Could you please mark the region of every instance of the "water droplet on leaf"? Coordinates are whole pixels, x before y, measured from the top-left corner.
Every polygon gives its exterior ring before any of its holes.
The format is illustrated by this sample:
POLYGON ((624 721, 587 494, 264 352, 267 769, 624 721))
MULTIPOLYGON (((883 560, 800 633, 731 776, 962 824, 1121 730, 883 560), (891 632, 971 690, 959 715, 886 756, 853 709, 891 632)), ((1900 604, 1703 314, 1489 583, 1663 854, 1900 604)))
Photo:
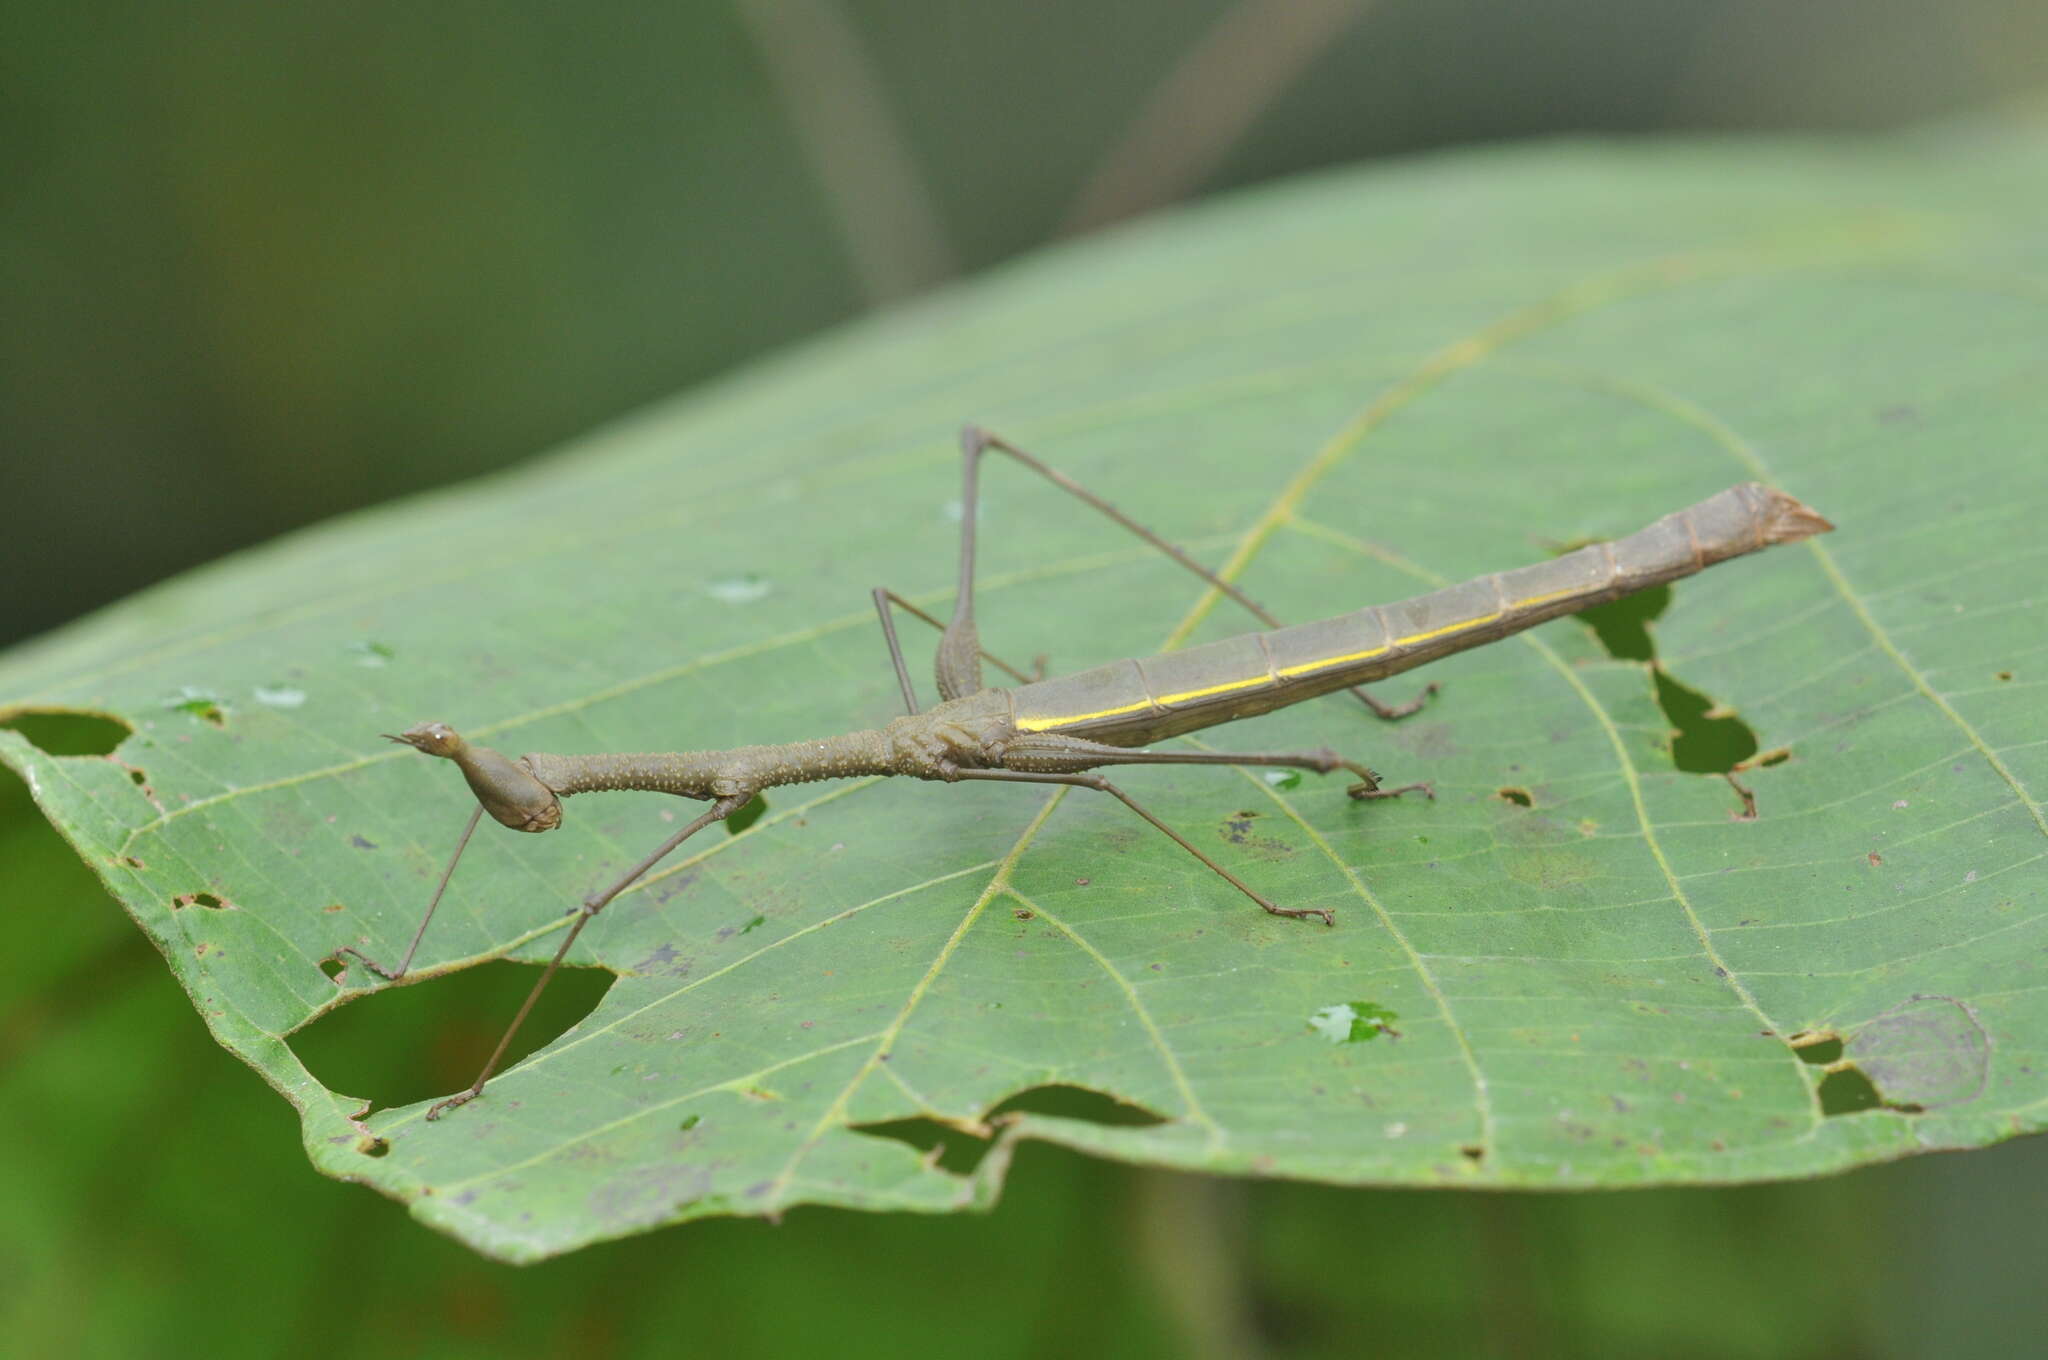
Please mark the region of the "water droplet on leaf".
POLYGON ((753 573, 742 574, 714 579, 705 585, 705 593, 722 602, 732 604, 742 604, 757 601, 772 592, 773 586, 767 579, 753 573))

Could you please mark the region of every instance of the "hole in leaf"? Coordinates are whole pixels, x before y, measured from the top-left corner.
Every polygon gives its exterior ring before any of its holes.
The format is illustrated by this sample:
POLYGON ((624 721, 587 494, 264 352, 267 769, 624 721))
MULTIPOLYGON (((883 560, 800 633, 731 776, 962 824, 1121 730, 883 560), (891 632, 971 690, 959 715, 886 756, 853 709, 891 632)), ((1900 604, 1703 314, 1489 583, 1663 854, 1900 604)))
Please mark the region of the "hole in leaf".
POLYGON ((764 796, 757 793, 751 800, 724 820, 724 825, 728 834, 737 834, 744 831, 757 822, 768 810, 768 803, 764 796))
POLYGON ((1652 670, 1660 706, 1677 732, 1671 747, 1674 764, 1682 771, 1694 773, 1729 773, 1758 752, 1759 745, 1753 730, 1733 714, 1714 705, 1708 698, 1673 679, 1660 667, 1652 670))
POLYGON ((363 1155, 373 1158, 381 1158, 389 1154, 390 1148, 389 1140, 379 1137, 373 1137, 359 1144, 358 1149, 363 1155))
MULTIPOLYGON (((1118 1127, 1149 1127, 1169 1122, 1167 1118, 1144 1107, 1118 1100, 1099 1091, 1065 1084, 1050 1084, 1021 1091, 990 1108, 983 1117, 984 1123, 997 1123, 1003 1116, 1027 1113, 1118 1127)), ((933 1158, 935 1166, 954 1175, 970 1175, 991 1147, 993 1141, 925 1115, 850 1127, 857 1133, 904 1143, 933 1158)))
POLYGON ((1851 1065, 1828 1072, 1819 1085, 1817 1094, 1823 1114, 1829 1116, 1848 1114, 1881 1107, 1883 1103, 1876 1089, 1866 1076, 1851 1065))
POLYGON ((1982 1091, 1988 1042, 1968 1008, 1947 997, 1916 996, 1908 1003, 1873 1018, 1848 1039, 1836 1036, 1794 1039, 1793 1049, 1802 1061, 1826 1068, 1816 1093, 1823 1115, 1834 1116, 1881 1108, 1904 1114, 1921 1114, 1931 1104, 1971 1098, 1982 1091), (1857 1058, 1846 1056, 1853 1040, 1857 1058), (1858 1064, 1868 1062, 1869 1073, 1858 1064))
POLYGON ((173 910, 193 906, 197 906, 212 910, 228 909, 232 905, 209 891, 175 895, 172 899, 173 910))
POLYGON ((1485 1154, 1484 1146, 1469 1144, 1460 1146, 1459 1152, 1469 1160, 1475 1163, 1483 1161, 1485 1154))
POLYGON ((1655 649, 1647 627, 1667 610, 1671 599, 1671 588, 1667 583, 1580 612, 1578 617, 1591 627, 1609 655, 1615 659, 1648 662, 1655 660, 1655 649))
POLYGON ((1518 787, 1502 787, 1496 791, 1496 796, 1503 800, 1525 808, 1533 806, 1533 799, 1531 793, 1526 789, 1518 787))
POLYGON ((44 754, 52 756, 103 756, 111 754, 134 731, 130 725, 110 715, 90 712, 52 709, 48 710, 13 710, 0 719, 0 729, 15 731, 44 754))
POLYGON ((933 1158, 933 1165, 946 1172, 963 1177, 972 1174, 992 1145, 992 1141, 927 1117, 913 1117, 870 1124, 848 1126, 853 1132, 906 1144, 920 1153, 933 1158))
MULTIPOLYGON (((370 1094, 381 1108, 446 1096, 470 1084, 539 976, 539 966, 498 960, 412 984, 380 987, 323 1016, 289 1038, 292 1048, 318 1078, 334 1090, 370 1094)), ((502 1071, 560 1036, 591 1013, 616 978, 606 969, 566 966, 558 971, 520 1030, 501 1067, 502 1071)), ((352 963, 353 981, 360 983, 367 971, 352 963)))
POLYGON ((1838 1037, 1826 1037, 1793 1045, 1795 1054, 1804 1062, 1813 1065, 1826 1066, 1839 1060, 1843 1052, 1843 1041, 1838 1037))
POLYGON ((1770 768, 1781 764, 1790 759, 1792 752, 1787 748, 1781 747, 1763 753, 1748 763, 1751 768, 1770 768))
POLYGON ((2014 673, 2009 670, 2002 670, 1996 673, 1995 678, 2001 682, 2010 682, 2014 677, 2014 673))
POLYGON ((1122 1101, 1099 1091, 1067 1084, 1048 1084, 1020 1091, 991 1108, 984 1117, 988 1121, 1007 1114, 1028 1113, 1121 1127, 1148 1127, 1170 1122, 1167 1117, 1137 1104, 1122 1101))
POLYGON ((346 971, 348 965, 342 960, 331 957, 320 961, 319 968, 330 980, 338 982, 346 971))
MULTIPOLYGON (((1673 595, 1667 584, 1579 612, 1578 617, 1592 628, 1605 650, 1615 659, 1643 662, 1649 666, 1657 701, 1675 732, 1670 751, 1675 766, 1686 773, 1730 775, 1752 762, 1760 746, 1753 730, 1737 716, 1672 677, 1657 661, 1648 625, 1667 611, 1673 595)), ((1754 796, 1739 784, 1733 784, 1744 805, 1739 818, 1750 821, 1756 814, 1754 796)), ((1777 765, 1790 754, 1780 749, 1754 765, 1777 765)))

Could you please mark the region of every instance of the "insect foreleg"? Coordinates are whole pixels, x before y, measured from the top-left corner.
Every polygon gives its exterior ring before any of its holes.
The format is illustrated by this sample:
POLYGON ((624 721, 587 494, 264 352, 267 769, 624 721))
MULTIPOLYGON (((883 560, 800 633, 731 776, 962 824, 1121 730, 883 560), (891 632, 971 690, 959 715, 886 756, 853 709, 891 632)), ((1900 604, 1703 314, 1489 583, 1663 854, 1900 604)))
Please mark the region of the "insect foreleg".
POLYGON ((471 1087, 431 1107, 425 1116, 430 1121, 478 1096, 497 1068, 518 1031, 585 926, 605 906, 699 830, 736 812, 753 798, 754 789, 721 798, 601 892, 588 896, 578 909, 575 920, 557 950, 514 1017, 471 1087))

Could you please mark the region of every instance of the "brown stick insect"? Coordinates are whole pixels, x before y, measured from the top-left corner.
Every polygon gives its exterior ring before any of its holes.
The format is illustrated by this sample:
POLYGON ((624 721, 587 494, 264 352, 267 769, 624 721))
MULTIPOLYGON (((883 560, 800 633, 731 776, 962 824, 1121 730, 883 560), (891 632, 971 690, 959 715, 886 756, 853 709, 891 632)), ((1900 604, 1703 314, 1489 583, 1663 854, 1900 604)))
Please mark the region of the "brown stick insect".
POLYGON ((515 759, 466 741, 444 723, 423 723, 389 739, 455 762, 478 800, 406 953, 393 969, 348 946, 338 949, 392 982, 404 976, 482 813, 515 830, 541 833, 561 824, 563 798, 591 791, 637 790, 675 794, 711 805, 605 888, 584 898, 562 942, 471 1087, 430 1108, 429 1120, 478 1096, 581 931, 607 904, 700 830, 737 812, 767 787, 864 776, 1076 786, 1112 795, 1268 913, 1335 924, 1332 911, 1282 907, 1219 864, 1094 769, 1117 764, 1268 766, 1353 774, 1349 795, 1363 801, 1431 791, 1426 783, 1383 788, 1376 773, 1327 749, 1301 753, 1227 753, 1145 748, 1151 743, 1348 689, 1382 718, 1399 718, 1422 706, 1434 685, 1406 706, 1387 706, 1357 686, 1692 573, 1724 560, 1829 530, 1831 523, 1793 497, 1756 483, 1740 484, 1624 537, 1394 603, 1287 628, 1247 595, 1107 502, 1010 442, 970 425, 963 432, 963 507, 958 583, 953 616, 945 625, 882 586, 871 592, 908 713, 879 728, 787 744, 664 754, 525 755, 515 759), (981 650, 973 613, 977 487, 981 457, 992 449, 1024 464, 1153 545, 1258 617, 1267 630, 1143 659, 1125 659, 1060 679, 1025 673, 981 650), (921 710, 895 631, 892 606, 941 629, 935 668, 940 704, 921 710), (984 685, 984 659, 1018 683, 1011 688, 984 685))

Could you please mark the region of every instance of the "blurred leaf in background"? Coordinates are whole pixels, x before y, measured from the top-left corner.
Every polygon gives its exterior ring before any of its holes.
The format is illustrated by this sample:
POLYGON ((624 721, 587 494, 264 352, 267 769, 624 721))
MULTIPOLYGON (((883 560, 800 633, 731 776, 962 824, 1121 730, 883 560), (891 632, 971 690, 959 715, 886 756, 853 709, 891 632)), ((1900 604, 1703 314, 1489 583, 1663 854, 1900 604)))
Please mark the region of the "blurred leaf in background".
MULTIPOLYGON (((1182 167, 1167 196, 1451 141, 1595 130, 1879 127, 2015 97, 2048 74, 2048 12, 2022 2, 1360 5, 1270 75, 1239 121, 1190 148, 1142 142, 1148 114, 1219 31, 1300 35, 1262 7, 1166 3, 833 7, 859 51, 778 55, 758 6, 281 9, 258 4, 17 6, 1 46, 0 405, 11 590, 0 598, 0 637, 28 635, 177 569, 324 515, 501 464, 864 306, 878 290, 831 187, 786 85, 791 72, 861 69, 931 206, 946 267, 974 270, 1082 220, 1120 146, 1182 167)), ((1248 1336, 1286 1354, 1351 1354, 1365 1334, 1385 1353, 2003 1354, 2006 1333, 2040 1328, 2041 1225, 2014 1189, 2040 1177, 2040 1140, 1811 1185, 1544 1201, 1123 1179, 1114 1169, 1029 1149, 1013 1174, 1034 1188, 985 1219, 929 1223, 800 1210, 781 1230, 712 1222, 513 1275, 419 1232, 397 1209, 307 1173, 280 1103, 203 1038, 185 999, 16 789, 0 812, 0 896, 17 922, 1 1030, 12 1121, 0 1139, 14 1206, 1 1220, 9 1333, 39 1353, 143 1353, 184 1325, 203 1291, 236 1280, 236 1325, 209 1349, 268 1355, 308 1331, 350 1329, 406 1354, 579 1347, 592 1354, 652 1353, 682 1338, 755 1349, 971 1344, 997 1354, 1187 1353, 1187 1326, 1221 1346, 1248 1336), (1007 1289, 966 1293, 961 1262, 1007 1289), (1224 1243, 1191 1263, 1159 1244, 1224 1243)))
POLYGON ((0 69, 0 434, 19 587, 0 599, 0 641, 42 630, 188 565, 328 515, 505 464, 873 302, 866 260, 894 248, 859 228, 903 222, 905 209, 847 201, 913 184, 924 269, 979 270, 1086 219, 1322 165, 1463 141, 1596 131, 1882 127, 2008 98, 2048 79, 2048 10, 2027 0, 1779 0, 1225 3, 1220 0, 1041 0, 1027 4, 684 3, 280 6, 260 0, 13 6, 0 69), (850 148, 890 173, 823 175, 821 158, 850 148), (856 102, 852 113, 816 107, 828 93, 856 102), (820 121, 853 128, 821 145, 820 121))

